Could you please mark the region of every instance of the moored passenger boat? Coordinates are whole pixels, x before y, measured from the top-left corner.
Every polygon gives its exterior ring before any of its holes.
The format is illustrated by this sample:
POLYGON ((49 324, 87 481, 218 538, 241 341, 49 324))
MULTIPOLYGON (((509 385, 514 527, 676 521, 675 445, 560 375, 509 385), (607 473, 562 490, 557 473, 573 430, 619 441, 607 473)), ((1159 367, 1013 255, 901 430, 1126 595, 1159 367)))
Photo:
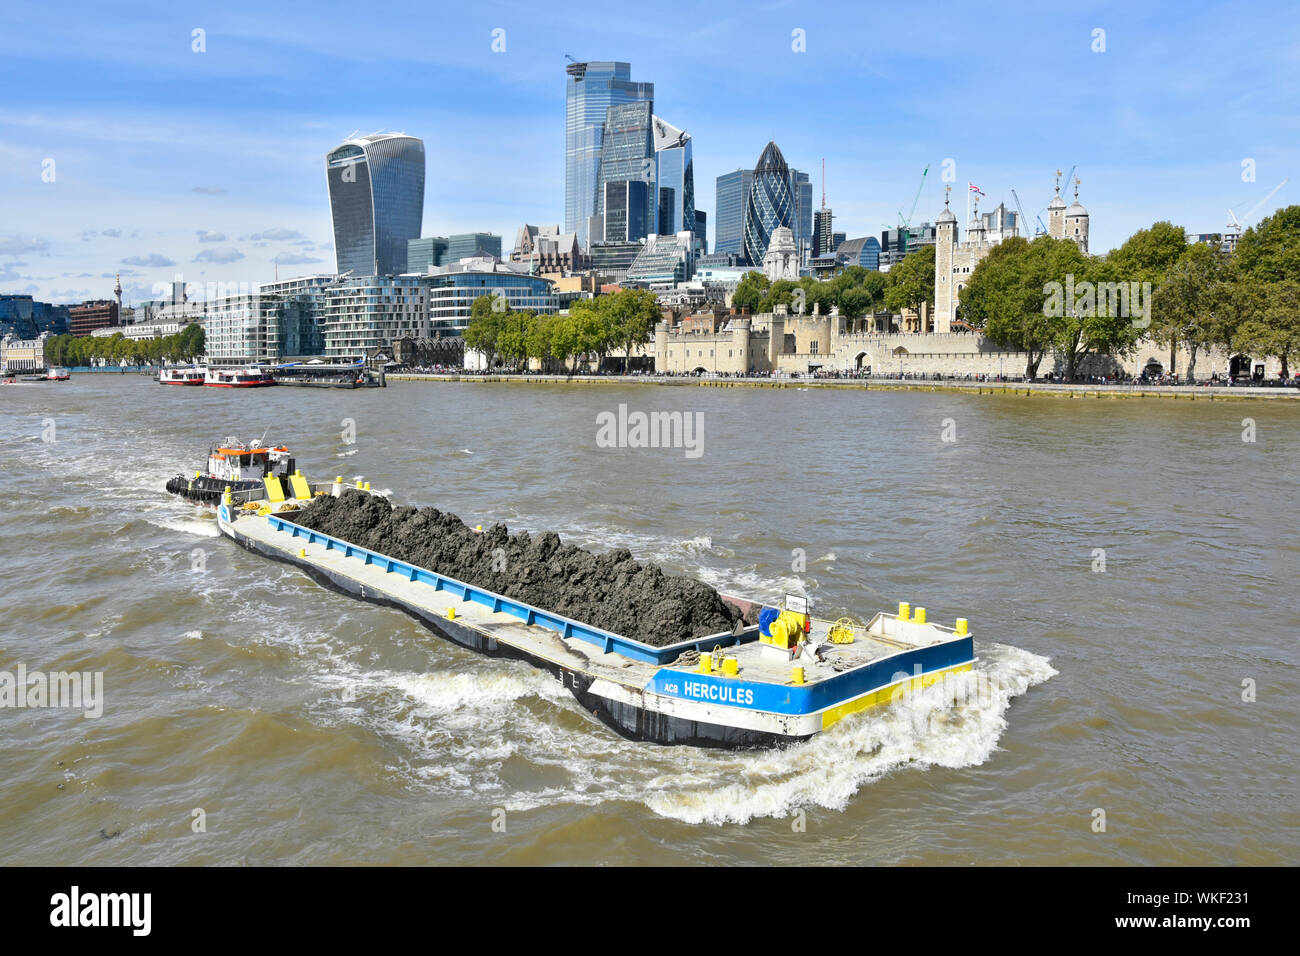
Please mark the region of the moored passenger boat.
POLYGON ((166 385, 201 386, 205 383, 207 369, 201 366, 176 366, 162 369, 158 376, 158 383, 166 385))
POLYGON ((270 372, 277 385, 306 387, 343 388, 349 389, 386 386, 382 370, 376 373, 366 368, 362 362, 347 364, 334 364, 315 361, 287 363, 270 367, 270 372))
POLYGON ((261 366, 252 365, 241 367, 208 366, 206 370, 204 384, 209 387, 242 388, 269 386, 276 384, 269 370, 261 366))

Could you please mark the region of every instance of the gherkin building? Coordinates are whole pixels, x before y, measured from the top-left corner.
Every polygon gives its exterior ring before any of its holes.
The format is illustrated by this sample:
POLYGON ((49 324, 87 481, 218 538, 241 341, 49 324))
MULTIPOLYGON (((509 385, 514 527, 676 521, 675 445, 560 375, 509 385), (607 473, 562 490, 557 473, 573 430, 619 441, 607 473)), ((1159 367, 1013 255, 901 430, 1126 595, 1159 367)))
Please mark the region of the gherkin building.
POLYGON ((790 170, 780 150, 774 142, 768 142, 754 170, 752 183, 745 210, 743 242, 745 255, 750 265, 761 266, 773 231, 782 226, 795 229, 795 203, 790 184, 790 170))

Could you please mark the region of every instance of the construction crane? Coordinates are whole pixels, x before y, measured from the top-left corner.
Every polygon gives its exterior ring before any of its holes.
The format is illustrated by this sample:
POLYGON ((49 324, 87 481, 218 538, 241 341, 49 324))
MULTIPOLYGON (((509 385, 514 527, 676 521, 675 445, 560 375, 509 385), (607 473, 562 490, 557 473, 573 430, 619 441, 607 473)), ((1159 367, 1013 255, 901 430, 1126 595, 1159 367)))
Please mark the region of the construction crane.
MULTIPOLYGON (((1244 226, 1266 202, 1284 186, 1290 180, 1284 179, 1264 197, 1256 203, 1254 207, 1239 220, 1234 213, 1232 207, 1228 209, 1229 222, 1226 229, 1227 233, 1239 236, 1244 226)), ((1244 202, 1237 205, 1244 205, 1244 202)))
POLYGON ((1028 228, 1028 223, 1018 196, 1014 188, 1011 188, 1010 192, 1015 202, 1017 210, 1019 223, 1027 232, 1028 228))
POLYGON ((1075 164, 1071 169, 1069 173, 1066 177, 1064 181, 1068 191, 1071 182, 1074 178, 1074 175, 1077 169, 1077 164, 1075 164))
MULTIPOLYGON (((916 210, 929 168, 929 163, 923 171, 920 183, 916 192, 913 203, 908 215, 904 217, 900 207, 899 214, 898 228, 900 243, 899 252, 905 255, 908 251, 910 236, 909 229, 916 210)), ((883 224, 888 228, 889 224, 883 224)))

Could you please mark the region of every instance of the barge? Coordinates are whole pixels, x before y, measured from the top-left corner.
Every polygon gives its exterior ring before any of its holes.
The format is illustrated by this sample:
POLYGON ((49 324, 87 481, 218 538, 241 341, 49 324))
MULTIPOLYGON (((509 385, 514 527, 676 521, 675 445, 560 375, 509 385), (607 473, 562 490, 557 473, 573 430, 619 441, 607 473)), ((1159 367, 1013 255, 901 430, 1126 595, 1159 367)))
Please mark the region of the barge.
POLYGON ((663 744, 726 748, 778 747, 810 739, 851 714, 891 701, 974 666, 973 636, 963 618, 950 628, 927 622, 925 610, 901 603, 897 614, 879 612, 864 625, 841 618, 835 622, 812 618, 804 598, 788 595, 783 608, 760 605, 742 597, 719 595, 758 624, 737 624, 735 630, 658 646, 622 636, 304 527, 286 515, 320 494, 341 494, 341 479, 330 485, 299 481, 288 490, 278 479, 268 478, 260 490, 224 493, 216 511, 220 532, 251 552, 298 567, 321 584, 368 601, 401 609, 442 637, 471 650, 493 656, 523 660, 552 673, 583 707, 624 737, 663 744))

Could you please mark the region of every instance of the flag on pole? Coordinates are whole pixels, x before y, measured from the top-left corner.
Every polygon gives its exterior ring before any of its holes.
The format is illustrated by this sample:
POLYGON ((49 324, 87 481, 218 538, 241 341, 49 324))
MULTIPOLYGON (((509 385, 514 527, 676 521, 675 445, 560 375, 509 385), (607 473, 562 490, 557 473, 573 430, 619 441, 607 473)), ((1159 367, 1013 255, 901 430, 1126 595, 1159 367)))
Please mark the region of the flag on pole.
POLYGON ((969 191, 977 194, 981 196, 985 196, 981 189, 968 181, 968 185, 969 191))

